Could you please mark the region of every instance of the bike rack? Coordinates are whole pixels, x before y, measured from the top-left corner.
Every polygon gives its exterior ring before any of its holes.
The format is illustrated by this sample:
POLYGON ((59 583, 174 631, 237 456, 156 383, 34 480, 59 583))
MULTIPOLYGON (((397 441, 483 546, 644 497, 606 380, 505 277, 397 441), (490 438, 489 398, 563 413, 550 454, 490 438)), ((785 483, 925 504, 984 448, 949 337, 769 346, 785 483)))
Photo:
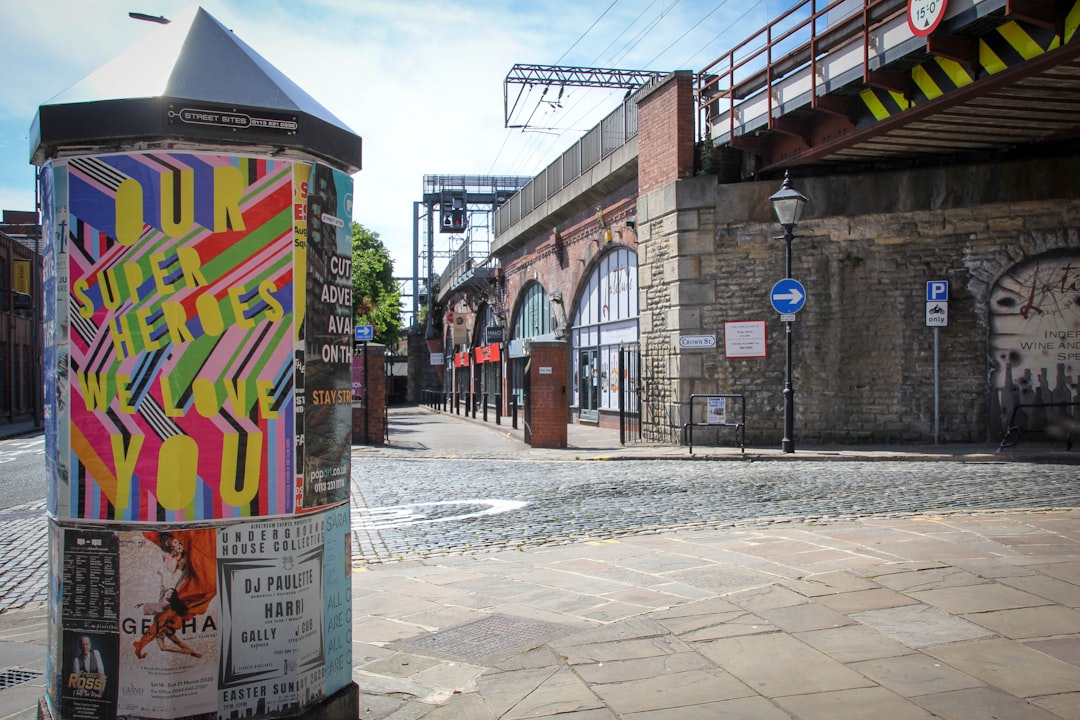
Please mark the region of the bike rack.
MULTIPOLYGON (((1076 407, 1080 407, 1080 402, 1074 401, 1072 402, 1042 403, 1022 403, 1015 405, 1011 413, 1008 424, 996 452, 1000 453, 1005 447, 1013 447, 1019 443, 1023 431, 1044 433, 1048 430, 1025 428, 1016 424, 1016 416, 1018 411, 1025 408, 1076 407)), ((1074 431, 1067 428, 1065 438, 1066 450, 1072 449, 1074 431)))
POLYGON ((743 395, 735 394, 691 394, 690 399, 690 421, 683 426, 684 437, 689 447, 689 452, 693 455, 693 427, 719 428, 726 427, 735 429, 735 441, 741 452, 745 454, 745 400, 743 395), (727 420, 727 407, 725 409, 724 421, 709 422, 707 412, 709 399, 725 399, 725 406, 728 400, 736 400, 739 405, 738 422, 731 422, 727 420), (706 421, 695 421, 695 401, 705 402, 704 414, 706 421))

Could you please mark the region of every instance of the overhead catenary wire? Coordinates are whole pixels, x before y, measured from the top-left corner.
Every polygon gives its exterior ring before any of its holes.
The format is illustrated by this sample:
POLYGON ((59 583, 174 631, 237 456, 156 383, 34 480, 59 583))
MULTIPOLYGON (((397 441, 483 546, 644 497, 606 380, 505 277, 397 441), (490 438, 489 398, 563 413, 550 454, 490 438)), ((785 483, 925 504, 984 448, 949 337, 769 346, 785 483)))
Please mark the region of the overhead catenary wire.
POLYGON ((577 45, 607 14, 620 0, 613 0, 611 3, 580 37, 552 64, 557 65, 562 61, 577 45))
MULTIPOLYGON (((555 147, 569 134, 588 131, 594 124, 590 120, 601 106, 612 99, 611 91, 607 90, 594 102, 595 93, 580 91, 563 93, 558 101, 551 101, 546 93, 534 94, 535 87, 529 87, 534 99, 524 105, 534 104, 522 134, 530 136, 520 143, 512 143, 508 133, 492 163, 492 169, 514 144, 519 147, 510 167, 513 174, 526 174, 535 171, 538 163, 550 159, 555 147), (576 127, 583 121, 590 126, 583 128, 576 127)), ((681 16, 671 12, 681 0, 651 0, 646 7, 635 15, 592 59, 591 66, 623 67, 626 58, 649 38, 656 35, 656 28, 663 22, 681 16), (642 20, 662 1, 659 12, 642 24, 642 20), (640 30, 630 35, 638 25, 640 30)), ((653 67, 729 4, 729 0, 723 0, 687 27, 644 65, 634 63, 626 69, 653 67)), ((698 50, 677 66, 668 69, 687 69, 690 63, 758 8, 767 0, 757 0, 698 50)), ((556 64, 563 61, 591 35, 620 1, 613 0, 558 58, 556 64)))

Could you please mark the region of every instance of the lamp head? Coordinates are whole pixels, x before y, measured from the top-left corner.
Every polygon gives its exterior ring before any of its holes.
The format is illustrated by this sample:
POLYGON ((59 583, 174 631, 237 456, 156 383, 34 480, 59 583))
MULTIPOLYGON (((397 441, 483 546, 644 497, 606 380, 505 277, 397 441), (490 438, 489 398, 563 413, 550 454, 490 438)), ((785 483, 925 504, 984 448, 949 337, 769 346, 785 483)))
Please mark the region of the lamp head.
POLYGON ((789 174, 785 171, 785 176, 780 190, 769 197, 779 224, 790 231, 800 220, 808 199, 800 193, 791 187, 789 174))

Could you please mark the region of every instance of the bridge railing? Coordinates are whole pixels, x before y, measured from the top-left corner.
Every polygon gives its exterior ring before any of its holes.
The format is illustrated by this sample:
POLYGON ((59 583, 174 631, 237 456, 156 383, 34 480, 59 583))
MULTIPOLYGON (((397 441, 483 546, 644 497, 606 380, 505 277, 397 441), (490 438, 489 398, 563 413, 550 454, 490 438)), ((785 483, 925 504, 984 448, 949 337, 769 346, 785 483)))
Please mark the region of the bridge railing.
POLYGON ((697 72, 699 110, 702 114, 702 127, 710 127, 713 140, 721 144, 755 129, 773 126, 774 119, 796 107, 815 104, 819 96, 855 80, 865 80, 870 72, 883 66, 892 47, 913 37, 906 25, 906 0, 802 0, 697 72))
POLYGON ((631 97, 624 101, 620 106, 553 162, 494 213, 494 232, 496 236, 502 234, 520 220, 637 135, 638 125, 638 111, 635 97, 631 97))

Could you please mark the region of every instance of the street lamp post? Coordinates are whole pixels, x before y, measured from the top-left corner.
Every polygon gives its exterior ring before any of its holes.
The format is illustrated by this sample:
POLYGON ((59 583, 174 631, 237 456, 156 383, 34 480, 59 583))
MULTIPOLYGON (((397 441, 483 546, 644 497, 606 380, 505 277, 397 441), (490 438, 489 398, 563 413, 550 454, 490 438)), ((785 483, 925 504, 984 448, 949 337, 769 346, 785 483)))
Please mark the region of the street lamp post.
MULTIPOLYGON (((789 177, 786 173, 780 190, 769 197, 779 224, 784 228, 784 239, 786 247, 785 264, 785 279, 792 279, 792 242, 795 236, 794 229, 800 219, 808 199, 800 193, 792 188, 789 177)), ((786 350, 786 366, 784 391, 784 435, 782 441, 782 452, 787 453, 795 452, 794 439, 794 391, 792 377, 793 333, 791 320, 785 320, 786 350)))

